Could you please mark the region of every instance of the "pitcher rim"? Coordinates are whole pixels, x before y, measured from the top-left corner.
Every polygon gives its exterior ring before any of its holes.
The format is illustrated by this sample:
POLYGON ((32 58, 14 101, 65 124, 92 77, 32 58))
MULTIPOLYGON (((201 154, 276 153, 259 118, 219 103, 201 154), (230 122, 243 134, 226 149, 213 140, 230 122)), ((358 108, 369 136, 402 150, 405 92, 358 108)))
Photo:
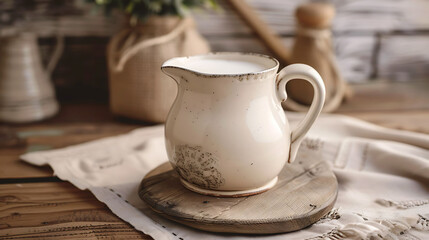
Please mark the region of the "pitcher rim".
POLYGON ((254 76, 264 74, 273 71, 275 72, 279 67, 279 63, 277 59, 271 56, 263 54, 258 53, 246 52, 210 52, 208 53, 189 56, 179 57, 172 58, 164 62, 162 66, 161 65, 161 70, 165 68, 174 68, 184 70, 192 73, 198 76, 202 76, 211 78, 232 77, 254 76), (274 62, 274 66, 257 72, 243 73, 218 74, 212 73, 206 73, 193 70, 181 67, 173 66, 165 66, 166 63, 170 61, 175 59, 186 58, 191 58, 198 57, 211 56, 212 55, 243 55, 262 58, 268 59, 274 62))

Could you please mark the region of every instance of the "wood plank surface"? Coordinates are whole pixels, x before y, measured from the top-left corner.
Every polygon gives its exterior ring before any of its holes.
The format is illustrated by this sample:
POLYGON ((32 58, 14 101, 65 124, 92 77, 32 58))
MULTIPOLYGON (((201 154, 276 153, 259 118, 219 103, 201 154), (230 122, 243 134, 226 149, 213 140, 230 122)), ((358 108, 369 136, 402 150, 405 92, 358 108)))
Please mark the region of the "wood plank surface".
POLYGON ((265 192, 251 196, 228 198, 202 195, 191 191, 184 187, 180 182, 178 174, 170 168, 166 168, 166 164, 162 165, 154 170, 142 182, 139 188, 139 195, 155 212, 171 220, 202 230, 214 232, 257 234, 268 234, 294 231, 304 228, 317 221, 332 209, 336 199, 338 183, 334 174, 327 163, 316 159, 302 159, 291 164, 280 173, 278 182, 273 188, 265 192))
MULTIPOLYGON (((377 112, 382 117, 384 116, 384 112, 397 112, 422 111, 429 111, 429 81, 401 82, 394 82, 383 80, 377 80, 375 81, 363 84, 355 84, 351 85, 353 93, 352 97, 348 101, 344 102, 336 112, 336 113, 345 114, 361 112, 377 112)), ((386 116, 386 121, 390 121, 390 118, 386 116)))
POLYGON ((126 133, 143 125, 131 124, 126 124, 119 122, 112 122, 110 123, 75 123, 53 124, 45 123, 17 126, 8 126, 2 128, 3 132, 7 131, 10 135, 14 135, 17 140, 13 141, 12 145, 7 145, 0 148, 0 179, 5 178, 48 177, 52 176, 52 170, 48 167, 36 167, 19 160, 19 156, 27 152, 60 148, 102 138, 126 133))
POLYGON ((46 166, 39 167, 24 162, 19 160, 20 155, 25 153, 25 148, 12 148, 10 149, 0 149, 0 183, 5 179, 16 178, 24 178, 47 177, 52 177, 53 173, 50 167, 46 166))
POLYGON ((0 184, 0 239, 98 239, 102 238, 109 239, 153 239, 148 236, 141 233, 128 224, 124 222, 112 213, 104 204, 100 202, 88 191, 79 190, 69 183, 65 182, 56 182, 52 183, 0 184))
POLYGON ((411 110, 409 111, 388 111, 380 113, 381 112, 352 112, 345 114, 352 117, 353 117, 379 125, 385 127, 394 129, 410 131, 420 133, 429 134, 429 110, 411 110))
MULTIPOLYGON (((429 60, 428 56, 429 20, 426 16, 429 6, 425 0, 396 1, 392 0, 376 1, 361 0, 347 1, 327 0, 335 5, 337 12, 333 24, 335 48, 340 68, 347 80, 355 82, 365 82, 375 76, 370 73, 381 73, 379 75, 405 80, 427 77, 429 60), (371 61, 377 57, 381 61, 371 61), (375 68, 373 72, 367 70, 375 68)), ((84 4, 85 0, 44 0, 22 1, 2 0, 0 4, 0 32, 7 32, 8 28, 30 29, 40 36, 49 38, 64 34, 67 40, 71 38, 80 39, 90 37, 104 38, 104 41, 117 32, 125 25, 124 17, 114 11, 107 17, 92 4, 84 4)), ((67 44, 63 57, 59 64, 55 83, 59 86, 66 84, 86 86, 82 91, 95 86, 103 86, 102 90, 107 90, 105 59, 99 56, 104 52, 105 44, 94 44, 84 41, 84 44, 67 44)), ((208 39, 214 51, 224 51, 235 40, 257 42, 257 47, 247 44, 237 46, 233 51, 258 52, 259 40, 233 10, 225 0, 218 0, 223 11, 196 11, 194 14, 199 32, 208 39)), ((285 37, 290 37, 295 34, 296 24, 294 13, 297 6, 306 0, 245 0, 275 32, 285 37)), ((266 50, 261 53, 270 53, 266 50)))

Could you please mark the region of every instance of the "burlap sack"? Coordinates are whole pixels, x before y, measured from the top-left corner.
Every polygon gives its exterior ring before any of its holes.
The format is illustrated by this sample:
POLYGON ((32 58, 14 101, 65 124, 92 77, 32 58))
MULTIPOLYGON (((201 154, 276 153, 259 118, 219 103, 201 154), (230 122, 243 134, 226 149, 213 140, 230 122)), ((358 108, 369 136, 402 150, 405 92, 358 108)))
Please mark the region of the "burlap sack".
POLYGON ((143 24, 135 27, 125 29, 113 37, 109 43, 107 52, 109 73, 110 99, 110 106, 111 110, 114 114, 140 120, 151 122, 164 122, 177 93, 177 87, 173 80, 161 72, 160 68, 163 62, 173 57, 186 56, 206 53, 210 51, 208 43, 200 36, 195 27, 194 21, 190 18, 168 17, 152 17, 143 24))

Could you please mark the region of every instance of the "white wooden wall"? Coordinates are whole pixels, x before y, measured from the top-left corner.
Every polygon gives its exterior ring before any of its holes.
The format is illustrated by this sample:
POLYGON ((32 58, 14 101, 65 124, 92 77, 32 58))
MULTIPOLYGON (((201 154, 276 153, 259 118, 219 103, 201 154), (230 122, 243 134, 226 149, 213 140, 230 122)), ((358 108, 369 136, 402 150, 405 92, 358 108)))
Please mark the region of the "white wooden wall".
MULTIPOLYGON (((400 81, 429 79, 429 0, 328 0, 334 3, 337 9, 337 15, 333 23, 334 45, 339 64, 345 78, 351 82, 362 82, 374 78, 382 78, 400 81)), ((62 34, 66 36, 110 36, 119 30, 123 22, 119 17, 107 18, 100 12, 94 11, 94 7, 83 4, 84 0, 66 1, 67 8, 50 15, 42 9, 51 0, 37 0, 40 4, 38 11, 25 12, 19 21, 13 21, 13 25, 38 32, 42 36, 51 36, 57 34, 62 34)), ((239 51, 269 53, 251 31, 231 9, 224 0, 218 0, 224 10, 214 13, 194 13, 200 31, 210 42, 214 51, 239 51)), ((286 46, 292 46, 295 27, 294 11, 297 5, 307 1, 301 0, 247 0, 273 29, 282 36, 286 46)), ((0 23, 8 19, 8 4, 14 0, 0 0, 0 23)))
MULTIPOLYGON (((412 80, 429 79, 429 0, 329 0, 336 6, 337 12, 333 25, 334 45, 339 64, 345 78, 351 82, 359 82, 366 81, 371 78, 383 78, 393 80, 412 80)), ((263 45, 252 35, 250 30, 245 25, 232 11, 227 4, 222 1, 224 12, 213 14, 196 14, 200 31, 207 37, 216 51, 252 51, 267 53, 263 45)), ((294 11, 297 5, 307 1, 301 0, 247 0, 257 11, 261 16, 284 40, 285 45, 292 46, 295 27, 294 11)))

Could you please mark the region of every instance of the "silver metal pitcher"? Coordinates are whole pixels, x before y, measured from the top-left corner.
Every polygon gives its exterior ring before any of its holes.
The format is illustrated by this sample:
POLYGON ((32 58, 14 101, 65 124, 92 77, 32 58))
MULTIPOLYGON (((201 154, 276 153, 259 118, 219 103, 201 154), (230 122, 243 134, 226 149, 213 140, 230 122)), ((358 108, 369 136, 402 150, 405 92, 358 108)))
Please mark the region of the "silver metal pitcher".
POLYGON ((44 119, 55 115, 59 109, 58 103, 55 98, 55 92, 51 81, 50 76, 60 57, 63 49, 63 41, 59 37, 57 45, 50 59, 46 69, 42 65, 39 48, 36 35, 32 33, 19 33, 0 37, 0 121, 16 123, 25 123, 44 119))

